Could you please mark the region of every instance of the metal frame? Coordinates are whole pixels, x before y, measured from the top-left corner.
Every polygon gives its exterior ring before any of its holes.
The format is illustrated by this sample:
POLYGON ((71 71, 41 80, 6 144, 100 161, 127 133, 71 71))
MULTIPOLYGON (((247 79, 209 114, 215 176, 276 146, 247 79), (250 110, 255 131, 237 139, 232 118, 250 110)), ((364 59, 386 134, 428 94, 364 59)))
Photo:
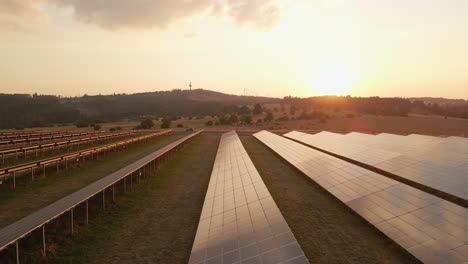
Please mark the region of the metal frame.
POLYGON ((35 145, 30 146, 16 147, 5 149, 0 150, 0 163, 4 163, 5 159, 14 156, 16 160, 19 158, 19 154, 23 154, 22 155, 25 160, 28 152, 35 152, 36 156, 41 152, 47 149, 55 150, 56 147, 65 147, 63 146, 69 147, 73 145, 77 145, 85 143, 92 143, 98 141, 104 140, 131 135, 138 132, 133 131, 129 131, 131 132, 127 132, 108 134, 100 136, 96 136, 81 138, 71 139, 67 140, 41 144, 35 145))
MULTIPOLYGON (((120 181, 126 182, 127 177, 132 177, 134 172, 138 172, 143 168, 149 167, 155 169, 159 168, 159 162, 166 160, 167 155, 175 151, 190 139, 201 133, 203 131, 197 131, 183 138, 171 143, 139 160, 67 196, 5 227, 0 230, 0 251, 15 243, 16 251, 16 262, 20 263, 19 241, 26 236, 39 228, 43 228, 43 239, 42 239, 44 254, 46 254, 45 250, 46 246, 45 231, 45 225, 49 222, 68 212, 71 214, 71 233, 73 234, 74 230, 73 228, 74 224, 73 215, 74 208, 83 203, 86 203, 86 224, 89 224, 89 199, 93 197, 111 187, 120 181)), ((103 205, 105 208, 105 200, 103 200, 103 205)))
POLYGON ((16 165, 8 168, 0 169, 0 179, 4 178, 13 177, 13 188, 16 188, 16 173, 21 172, 27 171, 31 170, 31 177, 34 182, 34 169, 42 167, 43 169, 43 176, 45 176, 45 167, 56 164, 57 172, 59 172, 61 163, 65 163, 65 168, 68 168, 68 161, 75 159, 78 163, 80 159, 83 159, 88 156, 94 157, 96 153, 96 159, 98 158, 98 154, 101 152, 105 154, 111 150, 116 149, 122 148, 127 145, 142 141, 154 137, 166 134, 172 130, 166 130, 164 131, 142 136, 121 141, 103 146, 84 150, 59 156, 48 158, 38 161, 22 164, 16 165))

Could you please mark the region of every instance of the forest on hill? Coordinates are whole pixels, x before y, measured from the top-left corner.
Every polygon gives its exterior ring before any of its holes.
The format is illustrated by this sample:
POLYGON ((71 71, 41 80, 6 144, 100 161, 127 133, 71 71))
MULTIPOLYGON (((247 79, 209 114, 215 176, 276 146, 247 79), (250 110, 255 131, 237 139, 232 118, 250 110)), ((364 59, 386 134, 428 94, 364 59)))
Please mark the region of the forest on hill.
POLYGON ((283 106, 287 105, 298 111, 307 112, 320 109, 339 111, 350 111, 362 114, 398 116, 406 116, 411 113, 430 114, 461 118, 468 118, 468 102, 464 100, 453 100, 454 103, 439 104, 433 101, 422 98, 415 100, 400 98, 325 96, 321 97, 299 98, 294 97, 276 98, 232 95, 201 89, 194 90, 178 90, 133 94, 121 94, 88 96, 65 98, 45 95, 11 94, 0 94, 0 128, 24 128, 57 125, 76 124, 82 122, 112 122, 126 120, 137 120, 147 117, 158 118, 162 117, 220 115, 242 112, 246 106, 251 108, 255 105, 277 104, 283 106))

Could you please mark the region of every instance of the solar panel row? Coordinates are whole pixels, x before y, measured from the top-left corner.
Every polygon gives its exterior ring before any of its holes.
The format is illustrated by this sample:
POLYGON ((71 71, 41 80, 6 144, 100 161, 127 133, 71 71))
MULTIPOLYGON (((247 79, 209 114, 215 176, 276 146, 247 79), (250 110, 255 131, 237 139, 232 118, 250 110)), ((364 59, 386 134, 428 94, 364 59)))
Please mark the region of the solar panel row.
POLYGON ((189 263, 193 264, 204 263, 261 263, 265 264, 276 263, 308 263, 308 261, 258 173, 235 132, 228 132, 223 135, 218 150, 204 204, 189 263))
POLYGON ((352 133, 345 135, 323 132, 313 135, 297 132, 291 132, 284 135, 287 137, 304 143, 362 163, 367 164, 414 182, 451 195, 465 201, 468 199, 468 140, 454 137, 444 138, 417 135, 401 136, 384 134, 376 136, 357 133, 352 133))
POLYGON ((262 130, 254 136, 283 158, 297 168, 356 212, 417 258, 426 263, 466 263, 468 259, 468 209, 452 203, 381 175, 282 137, 262 130))
POLYGON ((73 210, 73 208, 84 202, 99 193, 104 191, 118 182, 135 173, 140 175, 142 169, 148 166, 154 168, 153 164, 156 160, 165 156, 165 155, 193 137, 202 132, 198 131, 186 136, 159 149, 139 160, 115 172, 110 174, 71 194, 39 210, 1 229, 0 230, 0 251, 14 243, 36 229, 40 228, 45 224, 68 211, 73 210))

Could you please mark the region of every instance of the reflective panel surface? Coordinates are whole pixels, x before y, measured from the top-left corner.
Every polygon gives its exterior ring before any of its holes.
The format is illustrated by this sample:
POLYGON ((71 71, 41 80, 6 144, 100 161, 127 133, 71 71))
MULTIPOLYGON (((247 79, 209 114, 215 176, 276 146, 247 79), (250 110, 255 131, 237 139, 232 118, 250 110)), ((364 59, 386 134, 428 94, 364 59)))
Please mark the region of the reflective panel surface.
POLYGON ((291 164, 297 168, 360 215, 417 258, 426 263, 466 263, 468 259, 468 209, 442 199, 386 177, 285 138, 266 131, 262 131, 253 135, 259 140, 291 164))
POLYGON ((237 263, 288 263, 292 264, 309 263, 282 215, 275 203, 235 132, 229 132, 222 135, 204 203, 189 263, 220 263, 224 264, 237 263))
POLYGON ((418 135, 413 134, 408 136, 404 136, 385 134, 375 136, 361 133, 350 133, 346 135, 336 136, 312 135, 299 132, 291 132, 284 135, 284 136, 304 143, 375 167, 415 182, 466 200, 468 199, 468 139, 453 137, 444 138, 418 135))

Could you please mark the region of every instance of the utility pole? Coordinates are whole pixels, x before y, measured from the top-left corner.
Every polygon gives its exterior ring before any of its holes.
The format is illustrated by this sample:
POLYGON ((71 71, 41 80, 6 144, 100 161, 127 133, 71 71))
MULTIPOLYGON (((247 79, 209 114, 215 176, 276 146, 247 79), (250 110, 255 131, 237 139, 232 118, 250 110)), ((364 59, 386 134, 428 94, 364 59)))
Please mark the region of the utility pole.
POLYGON ((192 84, 190 80, 189 89, 192 90, 192 84))

